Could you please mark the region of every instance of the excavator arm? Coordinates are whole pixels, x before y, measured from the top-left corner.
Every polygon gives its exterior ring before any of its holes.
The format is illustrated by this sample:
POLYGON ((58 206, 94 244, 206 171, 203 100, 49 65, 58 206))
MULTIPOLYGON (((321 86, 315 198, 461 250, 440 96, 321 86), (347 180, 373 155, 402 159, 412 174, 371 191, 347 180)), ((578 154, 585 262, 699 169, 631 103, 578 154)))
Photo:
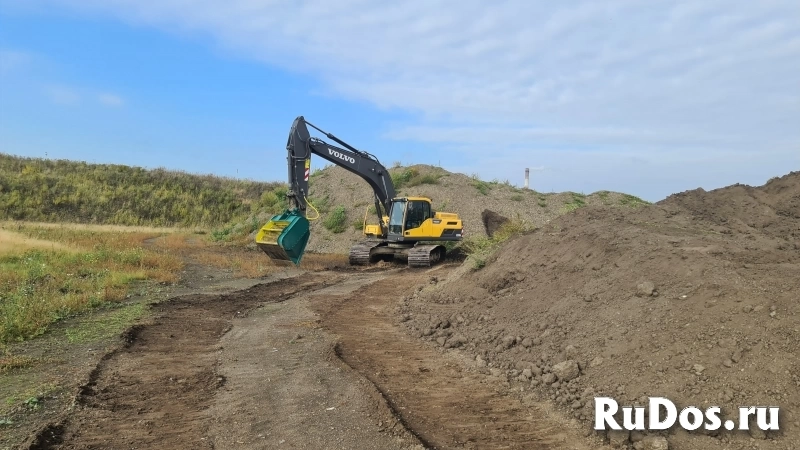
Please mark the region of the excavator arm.
POLYGON ((293 122, 287 142, 288 181, 289 185, 287 196, 290 204, 288 209, 281 214, 274 216, 256 235, 256 243, 272 260, 287 261, 299 264, 310 236, 310 228, 307 216, 310 168, 310 157, 314 154, 357 175, 366 181, 374 191, 375 205, 380 227, 385 233, 388 227, 383 218, 381 209, 388 215, 396 192, 389 173, 376 157, 366 152, 358 150, 331 134, 327 133, 305 120, 303 116, 299 116, 293 122), (343 147, 338 147, 310 135, 308 125, 317 130, 343 147))
POLYGON ((386 227, 381 212, 381 207, 388 214, 395 191, 389 172, 378 160, 375 156, 351 146, 330 133, 324 131, 305 120, 303 116, 299 116, 293 122, 287 142, 287 158, 289 171, 288 176, 289 186, 288 195, 290 201, 302 216, 306 218, 307 196, 309 187, 310 161, 312 153, 357 175, 367 182, 374 191, 377 215, 382 228, 386 227), (338 147, 310 135, 308 126, 315 129, 344 148, 338 147))
POLYGON ((431 199, 424 197, 395 197, 395 189, 388 171, 375 156, 357 149, 306 121, 303 116, 298 116, 292 125, 286 146, 288 167, 288 208, 281 214, 275 216, 256 234, 256 244, 272 259, 278 261, 292 261, 295 265, 299 264, 310 236, 310 224, 306 213, 307 207, 314 207, 308 202, 311 155, 316 155, 359 176, 372 188, 380 228, 365 223, 364 233, 369 238, 353 245, 350 250, 349 259, 351 265, 362 265, 380 260, 407 259, 409 267, 427 267, 443 259, 446 253, 445 241, 461 241, 463 234, 463 225, 457 214, 431 210, 431 199), (331 144, 309 135, 310 126, 338 145, 331 144))

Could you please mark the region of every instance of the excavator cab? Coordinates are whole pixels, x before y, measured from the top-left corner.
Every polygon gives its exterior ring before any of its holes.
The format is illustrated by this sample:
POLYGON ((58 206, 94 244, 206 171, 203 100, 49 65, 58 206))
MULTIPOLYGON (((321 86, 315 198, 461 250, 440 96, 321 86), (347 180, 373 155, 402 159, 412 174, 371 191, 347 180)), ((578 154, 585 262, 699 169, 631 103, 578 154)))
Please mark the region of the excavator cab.
POLYGON ((420 198, 399 198, 393 200, 389 220, 389 240, 396 241, 403 240, 404 236, 408 237, 411 230, 421 227, 426 220, 432 217, 431 205, 428 200, 420 198))
POLYGON ((255 239, 257 246, 268 255, 271 259, 279 261, 290 261, 296 265, 299 265, 303 255, 310 236, 310 224, 308 219, 296 211, 286 211, 274 216, 258 232, 255 239))

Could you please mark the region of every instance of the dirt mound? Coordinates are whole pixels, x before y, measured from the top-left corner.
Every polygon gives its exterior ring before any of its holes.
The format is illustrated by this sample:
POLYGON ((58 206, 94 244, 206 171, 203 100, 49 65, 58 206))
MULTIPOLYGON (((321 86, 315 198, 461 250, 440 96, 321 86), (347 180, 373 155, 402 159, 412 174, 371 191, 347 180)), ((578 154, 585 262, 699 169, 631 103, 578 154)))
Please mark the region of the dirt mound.
POLYGON ((793 172, 782 177, 773 178, 763 186, 757 187, 738 184, 708 192, 701 189, 675 194, 657 203, 673 212, 687 214, 692 221, 708 223, 718 228, 720 232, 747 234, 764 234, 776 238, 798 238, 797 219, 800 219, 800 172, 793 172))
MULTIPOLYGON (((629 195, 603 191, 586 195, 579 193, 544 193, 516 187, 507 181, 484 181, 475 176, 449 172, 442 168, 426 165, 416 165, 408 167, 394 166, 390 170, 398 196, 424 196, 432 199, 434 211, 457 212, 464 222, 466 236, 486 236, 481 214, 487 207, 498 214, 534 225, 539 226, 565 213, 585 206, 600 205, 636 206, 644 203, 639 199, 629 195)), ((312 172, 310 179, 309 200, 320 213, 319 219, 311 221, 311 235, 307 249, 312 252, 329 253, 347 253, 352 244, 364 238, 361 230, 365 216, 370 223, 378 223, 374 211, 374 195, 368 184, 361 178, 336 165, 312 172), (341 206, 344 211, 344 229, 336 233, 331 218, 341 206)), ((270 218, 264 214, 258 221, 264 221, 270 218)), ((314 218, 315 212, 309 209, 309 215, 314 218)))
POLYGON ((486 234, 491 237, 501 228, 503 224, 507 223, 510 220, 506 217, 487 209, 481 213, 481 217, 484 227, 486 234))
MULTIPOLYGON (((503 376, 552 400, 566 415, 583 420, 588 431, 594 423, 593 398, 598 395, 610 396, 623 405, 641 404, 648 397, 667 397, 681 407, 692 405, 704 408, 714 405, 722 407, 722 419, 739 419, 735 407, 773 405, 781 407, 781 431, 763 433, 742 431, 686 432, 673 429, 666 433, 672 448, 705 449, 728 443, 740 446, 752 439, 766 439, 759 448, 784 448, 790 442, 800 442, 800 325, 797 293, 800 289, 800 208, 800 174, 792 173, 759 187, 737 185, 709 192, 698 190, 673 195, 657 204, 636 209, 587 207, 558 218, 534 233, 509 240, 479 271, 472 270, 468 262, 451 276, 406 299, 405 307, 400 312, 409 331, 443 349, 457 348, 470 354, 485 372, 503 376), (458 346, 448 337, 458 335, 458 346)), ((621 438, 628 443, 642 436, 635 434, 621 438)))

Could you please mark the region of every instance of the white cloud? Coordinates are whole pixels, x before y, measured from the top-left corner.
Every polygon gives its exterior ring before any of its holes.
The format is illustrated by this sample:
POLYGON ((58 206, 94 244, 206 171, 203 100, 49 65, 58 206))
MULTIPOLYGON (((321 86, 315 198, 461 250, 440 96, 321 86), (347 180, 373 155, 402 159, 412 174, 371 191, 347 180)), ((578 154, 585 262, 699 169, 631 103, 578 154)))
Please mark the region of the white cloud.
POLYGON ((77 105, 81 103, 84 98, 94 99, 101 105, 108 107, 119 107, 124 106, 125 100, 117 94, 106 92, 99 92, 83 87, 79 87, 56 84, 51 84, 43 87, 43 92, 53 103, 61 105, 77 105))
MULTIPOLYGON (((379 2, 363 0, 260 1, 248 0, 211 1, 163 0, 154 3, 129 0, 52 0, 59 4, 173 31, 209 33, 231 51, 283 67, 316 75, 336 94, 388 109, 395 108, 420 113, 418 122, 394 129, 388 136, 459 148, 489 143, 501 151, 521 157, 533 152, 545 159, 565 161, 576 156, 562 152, 566 145, 597 146, 613 159, 631 152, 654 163, 641 171, 654 173, 663 154, 690 164, 698 154, 716 158, 723 172, 740 173, 745 163, 725 156, 729 152, 777 152, 773 160, 797 161, 800 109, 800 3, 795 0, 740 1, 718 0, 629 0, 538 2, 527 0, 508 0, 491 4, 478 0, 379 2)), ((594 178, 614 178, 622 169, 602 164, 594 178)), ((683 184, 697 184, 703 176, 686 174, 683 184)), ((588 174, 566 169, 562 175, 575 179, 588 174)), ((715 180, 737 182, 721 172, 715 180)), ((472 172, 485 168, 474 163, 472 172)), ((678 179, 668 186, 681 186, 678 179)))
POLYGON ((57 85, 51 85, 44 88, 45 93, 50 99, 54 103, 62 105, 73 105, 78 104, 81 100, 81 94, 75 89, 70 87, 57 85))
POLYGON ((32 56, 28 53, 20 51, 0 48, 0 74, 4 74, 24 67, 32 61, 32 56))
POLYGON ((126 103, 123 98, 116 94, 110 93, 101 93, 97 95, 97 100, 103 105, 111 107, 118 107, 122 106, 126 103))

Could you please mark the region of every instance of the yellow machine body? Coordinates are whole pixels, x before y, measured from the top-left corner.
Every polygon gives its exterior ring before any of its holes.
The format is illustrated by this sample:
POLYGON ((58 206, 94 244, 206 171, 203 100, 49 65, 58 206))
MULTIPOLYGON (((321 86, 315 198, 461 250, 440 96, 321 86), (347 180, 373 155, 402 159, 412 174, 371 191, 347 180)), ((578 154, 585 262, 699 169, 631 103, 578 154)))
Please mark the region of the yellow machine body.
MULTIPOLYGON (((442 237, 446 234, 446 230, 463 230, 463 224, 458 214, 446 212, 432 212, 432 216, 419 220, 409 217, 409 213, 406 209, 403 213, 403 223, 405 224, 402 235, 406 238, 420 240, 431 239, 435 240, 442 237)), ((363 234, 369 237, 382 239, 387 237, 387 230, 381 228, 380 224, 374 224, 368 223, 369 209, 368 209, 364 219, 363 230, 363 234)), ((409 205, 412 202, 424 202, 431 206, 431 199, 424 197, 405 197, 406 202, 405 205, 409 205)), ((389 216, 383 216, 384 224, 389 222, 389 216)))

